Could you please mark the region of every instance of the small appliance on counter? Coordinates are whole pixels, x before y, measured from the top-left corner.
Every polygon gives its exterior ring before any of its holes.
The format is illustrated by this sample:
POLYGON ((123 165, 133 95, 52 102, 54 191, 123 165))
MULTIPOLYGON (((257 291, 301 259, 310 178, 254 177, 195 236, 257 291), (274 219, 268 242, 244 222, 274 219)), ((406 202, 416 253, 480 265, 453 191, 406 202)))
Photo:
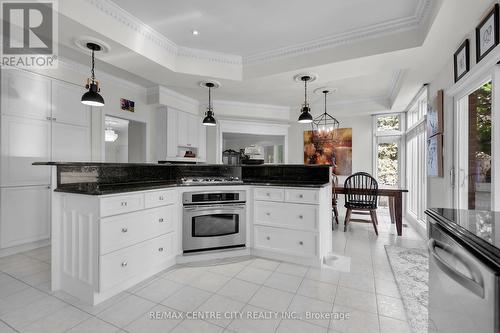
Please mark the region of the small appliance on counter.
POLYGON ((247 147, 244 149, 244 156, 241 161, 241 164, 251 165, 255 165, 264 164, 264 151, 263 147, 256 145, 252 145, 247 147))
POLYGON ((223 151, 223 164, 228 165, 239 165, 241 160, 241 153, 231 149, 230 149, 223 151))

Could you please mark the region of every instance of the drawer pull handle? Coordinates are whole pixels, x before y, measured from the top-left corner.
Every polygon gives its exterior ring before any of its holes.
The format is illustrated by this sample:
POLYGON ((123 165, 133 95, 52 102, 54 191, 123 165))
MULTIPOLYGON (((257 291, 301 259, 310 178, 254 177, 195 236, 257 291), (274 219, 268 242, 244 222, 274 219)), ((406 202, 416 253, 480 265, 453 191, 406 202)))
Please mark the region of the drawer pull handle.
POLYGON ((162 197, 161 195, 159 198, 160 201, 163 201, 164 199, 163 195, 162 197))
POLYGON ((299 245, 303 245, 303 241, 299 241, 299 245))
POLYGON ((303 219, 303 215, 299 215, 299 219, 303 219))
POLYGON ((163 218, 159 218, 159 220, 157 220, 161 223, 165 221, 164 220, 163 218))
POLYGON ((163 252, 164 250, 163 246, 162 248, 161 246, 158 250, 159 252, 163 252))
POLYGON ((266 212, 266 215, 269 216, 271 215, 270 212, 266 212))
POLYGON ((123 228, 121 229, 122 233, 125 233, 129 230, 127 228, 123 228))
POLYGON ((121 206, 127 206, 127 202, 121 202, 121 206))
POLYGON ((266 193, 267 196, 271 196, 270 195, 269 191, 268 193, 266 193))
POLYGON ((123 267, 125 267, 129 264, 125 261, 121 263, 122 268, 123 267))
POLYGON ((268 240, 270 240, 270 237, 268 236, 265 238, 268 240))
POLYGON ((299 194, 299 198, 303 198, 303 194, 299 194))

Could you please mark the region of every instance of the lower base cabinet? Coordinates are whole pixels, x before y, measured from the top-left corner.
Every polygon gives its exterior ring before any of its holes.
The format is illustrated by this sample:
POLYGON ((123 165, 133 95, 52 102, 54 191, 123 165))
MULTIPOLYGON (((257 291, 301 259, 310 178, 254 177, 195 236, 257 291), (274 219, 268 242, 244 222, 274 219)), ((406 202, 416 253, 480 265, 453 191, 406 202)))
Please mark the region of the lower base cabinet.
POLYGON ((281 252, 288 255, 295 255, 303 257, 313 257, 318 255, 318 234, 316 233, 295 230, 261 226, 256 226, 254 230, 255 244, 255 248, 281 252))
POLYGON ((47 239, 50 234, 50 219, 51 191, 49 186, 27 186, 25 187, 16 187, 2 188, 0 191, 0 248, 6 248, 47 239))

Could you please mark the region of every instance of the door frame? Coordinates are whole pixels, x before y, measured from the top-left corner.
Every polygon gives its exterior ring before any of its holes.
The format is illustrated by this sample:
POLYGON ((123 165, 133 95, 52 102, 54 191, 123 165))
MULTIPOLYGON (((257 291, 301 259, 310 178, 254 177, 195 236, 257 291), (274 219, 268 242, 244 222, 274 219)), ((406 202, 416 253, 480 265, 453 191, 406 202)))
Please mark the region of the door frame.
POLYGON ((500 166, 497 166, 495 162, 500 156, 500 144, 497 129, 500 125, 500 117, 499 113, 495 111, 500 100, 500 66, 495 65, 487 72, 462 85, 461 89, 457 91, 453 94, 454 111, 453 116, 453 164, 452 169, 453 207, 458 208, 467 206, 465 200, 468 189, 466 179, 466 170, 459 166, 468 164, 468 136, 460 135, 468 132, 468 96, 484 84, 491 81, 492 85, 492 154, 491 159, 492 163, 491 182, 491 209, 495 211, 500 211, 500 196, 497 191, 500 191, 500 166))

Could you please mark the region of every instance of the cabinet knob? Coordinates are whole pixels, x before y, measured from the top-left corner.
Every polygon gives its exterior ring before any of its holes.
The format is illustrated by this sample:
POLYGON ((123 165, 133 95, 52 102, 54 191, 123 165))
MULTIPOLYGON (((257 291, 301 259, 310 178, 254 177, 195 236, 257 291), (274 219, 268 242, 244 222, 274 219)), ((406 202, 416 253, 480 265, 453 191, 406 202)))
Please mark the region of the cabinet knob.
POLYGON ((53 117, 52 120, 55 121, 58 119, 55 117, 53 117))
POLYGON ((270 240, 270 237, 268 236, 265 238, 268 240, 270 240))
POLYGON ((303 194, 299 194, 299 198, 303 198, 303 194))
POLYGON ((269 216, 271 215, 270 212, 266 212, 266 215, 269 216))
POLYGON ((52 118, 50 117, 45 117, 47 118, 45 119, 50 121, 52 118))
POLYGON ((122 268, 123 267, 125 267, 129 264, 125 261, 121 263, 122 268))
POLYGON ((164 220, 163 218, 159 218, 159 220, 157 220, 161 223, 165 221, 164 220))
POLYGON ((164 199, 163 195, 162 197, 161 195, 159 198, 160 201, 163 201, 164 199))
POLYGON ((158 250, 159 252, 163 252, 164 250, 163 246, 162 248, 161 246, 158 250))
POLYGON ((299 219, 303 219, 303 215, 299 215, 299 219))
POLYGON ((303 245, 303 241, 299 241, 299 245, 303 245))
POLYGON ((128 230, 128 229, 124 227, 124 228, 121 229, 122 233, 126 233, 128 230))
POLYGON ((269 191, 268 193, 266 193, 267 196, 271 196, 270 195, 269 191))
POLYGON ((127 202, 121 202, 121 206, 127 206, 127 202))

